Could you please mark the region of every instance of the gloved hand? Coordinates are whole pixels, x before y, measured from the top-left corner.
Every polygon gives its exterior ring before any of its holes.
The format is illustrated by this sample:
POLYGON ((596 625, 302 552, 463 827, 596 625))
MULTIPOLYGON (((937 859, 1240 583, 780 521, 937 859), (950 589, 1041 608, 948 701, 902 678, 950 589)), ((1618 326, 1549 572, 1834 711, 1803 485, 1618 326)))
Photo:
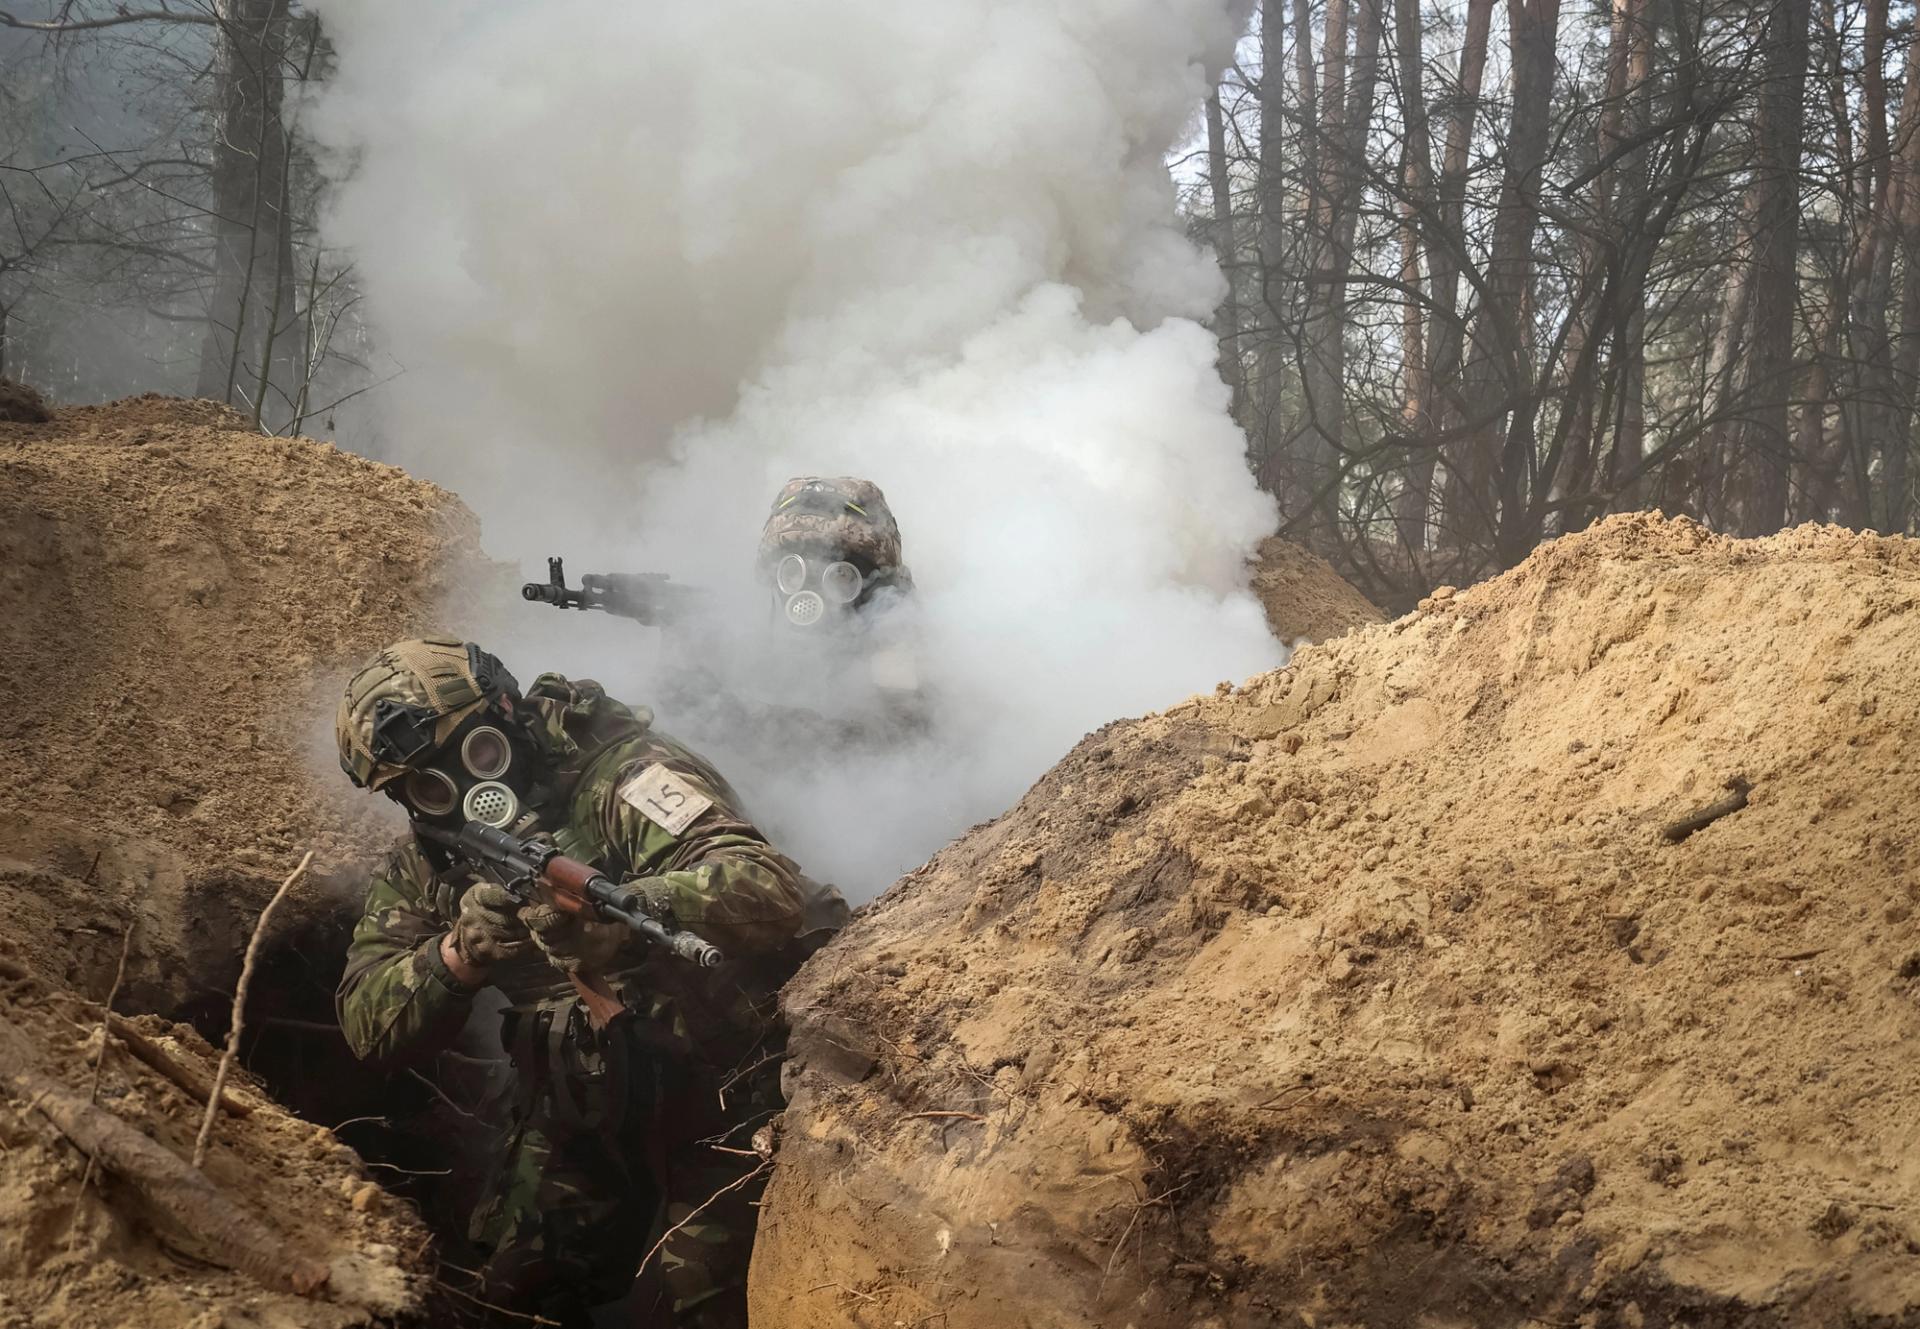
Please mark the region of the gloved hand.
POLYGON ((570 975, 580 971, 596 972, 607 967, 631 935, 626 925, 599 921, 585 915, 564 912, 552 903, 540 902, 526 907, 521 914, 534 942, 554 967, 570 975))
POLYGON ((462 897, 459 915, 450 933, 454 952, 467 964, 483 970, 525 954, 532 945, 529 929, 520 919, 520 907, 504 886, 484 881, 470 886, 462 897))

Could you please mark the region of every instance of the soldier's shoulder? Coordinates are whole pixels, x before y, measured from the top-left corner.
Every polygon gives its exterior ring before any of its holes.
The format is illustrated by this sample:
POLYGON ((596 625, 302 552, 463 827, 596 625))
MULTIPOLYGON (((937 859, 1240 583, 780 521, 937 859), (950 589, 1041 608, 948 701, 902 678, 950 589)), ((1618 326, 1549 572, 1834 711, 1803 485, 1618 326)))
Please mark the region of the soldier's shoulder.
POLYGON ((739 814, 737 795, 715 766, 700 754, 655 727, 610 745, 585 774, 578 792, 589 800, 591 806, 610 807, 616 791, 659 765, 675 776, 694 784, 697 791, 730 814, 739 814))
POLYGON ((397 838, 389 849, 384 866, 384 875, 396 885, 409 886, 424 890, 435 881, 437 874, 424 852, 418 838, 409 831, 397 838))

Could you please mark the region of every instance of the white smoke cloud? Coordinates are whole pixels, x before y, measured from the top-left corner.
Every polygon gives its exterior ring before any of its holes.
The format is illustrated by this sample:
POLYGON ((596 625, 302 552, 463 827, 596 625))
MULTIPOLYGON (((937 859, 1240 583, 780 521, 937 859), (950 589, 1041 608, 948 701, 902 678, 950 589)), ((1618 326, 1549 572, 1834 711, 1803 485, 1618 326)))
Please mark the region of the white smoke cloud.
MULTIPOLYGON (((697 707, 662 717, 727 754, 762 822, 810 868, 866 897, 970 823, 1000 811, 1087 729, 1281 662, 1245 582, 1244 560, 1275 514, 1249 478, 1203 320, 1221 294, 1220 274, 1178 228, 1163 156, 1191 119, 1245 15, 1225 0, 951 0, 935 6, 852 0, 637 6, 602 0, 552 2, 325 0, 340 67, 311 123, 352 162, 328 227, 355 254, 375 325, 409 371, 387 390, 385 429, 405 462, 458 490, 481 510, 493 548, 520 558, 565 551, 573 568, 659 568, 691 582, 742 584, 769 498, 793 474, 856 474, 879 482, 900 520, 916 581, 920 668, 935 708, 927 729, 879 753, 771 752, 697 707)), ((585 670, 644 701, 648 657, 528 608, 502 651, 516 667, 585 670)), ((715 685, 774 694, 795 687, 793 661, 728 651, 715 685)))

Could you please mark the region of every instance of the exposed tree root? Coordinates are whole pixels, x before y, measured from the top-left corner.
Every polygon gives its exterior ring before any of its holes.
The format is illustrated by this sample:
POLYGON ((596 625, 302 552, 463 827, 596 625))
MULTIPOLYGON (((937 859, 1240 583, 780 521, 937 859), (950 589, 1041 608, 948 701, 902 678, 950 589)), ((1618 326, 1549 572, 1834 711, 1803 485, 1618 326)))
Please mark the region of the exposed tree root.
POLYGON ((291 1253, 257 1220, 231 1201, 203 1174, 108 1111, 89 1104, 83 1096, 30 1069, 34 1056, 30 1042, 12 1024, 0 1024, 0 1084, 13 1096, 51 1121, 69 1140, 111 1174, 132 1186, 155 1211, 192 1237, 198 1255, 224 1267, 240 1270, 271 1287, 311 1296, 327 1284, 331 1272, 326 1265, 291 1253))

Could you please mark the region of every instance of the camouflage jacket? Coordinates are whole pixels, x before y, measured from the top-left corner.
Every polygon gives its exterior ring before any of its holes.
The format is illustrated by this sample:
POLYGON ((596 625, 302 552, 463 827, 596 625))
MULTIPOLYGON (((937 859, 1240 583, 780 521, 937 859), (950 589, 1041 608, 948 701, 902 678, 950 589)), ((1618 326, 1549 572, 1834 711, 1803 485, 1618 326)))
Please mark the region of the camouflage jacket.
MULTIPOLYGON (((643 893, 675 922, 723 949, 728 961, 717 969, 699 970, 631 936, 604 975, 626 1003, 680 1049, 726 1066, 765 1035, 774 1014, 774 995, 805 956, 845 920, 847 910, 837 892, 808 880, 744 818, 736 794, 707 762, 651 726, 651 713, 614 702, 594 683, 544 674, 526 694, 551 779, 531 797, 561 851, 590 862, 617 882, 644 879, 643 893), (657 761, 713 803, 676 837, 619 795, 621 783, 657 761)), ((355 1054, 368 1060, 401 1061, 428 1055, 447 1045, 467 1019, 475 992, 453 978, 439 956, 439 942, 458 916, 460 896, 473 879, 460 865, 440 871, 417 839, 409 835, 373 882, 352 940, 337 999, 340 1025, 355 1054)), ((515 1011, 571 1008, 576 992, 536 949, 488 975, 515 1011)))

